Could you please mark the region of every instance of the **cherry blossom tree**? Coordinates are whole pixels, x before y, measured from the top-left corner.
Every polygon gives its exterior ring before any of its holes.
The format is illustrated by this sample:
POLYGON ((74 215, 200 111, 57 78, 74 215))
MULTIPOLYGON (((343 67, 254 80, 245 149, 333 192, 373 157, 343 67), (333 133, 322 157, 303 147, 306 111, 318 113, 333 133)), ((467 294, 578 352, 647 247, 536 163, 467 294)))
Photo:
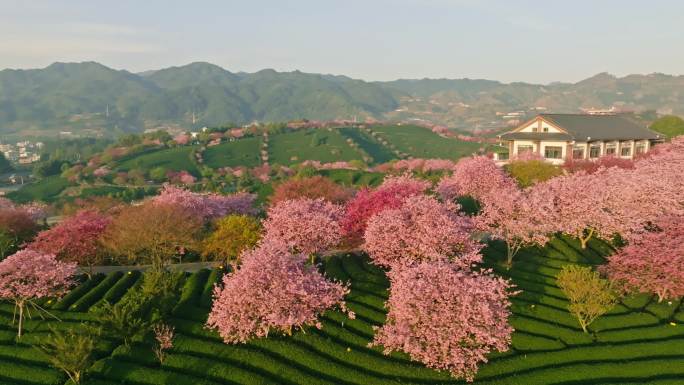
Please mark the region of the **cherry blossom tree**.
POLYGON ((408 175, 400 175, 402 176, 386 177, 382 185, 375 189, 366 189, 359 191, 353 199, 346 204, 344 217, 342 219, 341 224, 346 237, 353 243, 360 242, 364 234, 369 219, 374 215, 384 210, 399 207, 407 197, 423 194, 430 186, 429 182, 416 179, 408 175))
POLYGON ((391 283, 389 300, 386 305, 389 310, 386 323, 377 331, 372 345, 383 345, 385 354, 398 350, 408 353, 412 359, 421 362, 434 369, 447 370, 455 377, 473 381, 479 364, 487 361, 487 355, 493 351, 506 351, 511 341, 512 327, 507 323, 511 312, 509 298, 511 285, 502 278, 491 275, 487 272, 477 273, 464 271, 451 262, 420 262, 410 267, 390 270, 389 276, 391 283))
POLYGON ((342 236, 339 221, 342 215, 342 207, 320 199, 314 199, 303 198, 283 201, 270 208, 267 214, 267 218, 263 223, 265 233, 264 237, 269 240, 274 239, 282 241, 294 252, 310 256, 313 261, 313 255, 320 252, 331 249, 340 243, 342 236))
POLYGON ((169 204, 178 206, 200 217, 206 221, 232 214, 241 214, 250 215, 256 213, 253 204, 256 197, 252 194, 242 193, 227 195, 195 193, 188 190, 170 185, 165 185, 156 197, 152 198, 152 202, 160 204, 169 204))
POLYGON ((22 331, 25 311, 29 305, 41 310, 34 301, 40 298, 62 296, 74 283, 74 276, 77 271, 76 263, 66 263, 58 261, 54 255, 46 254, 32 250, 21 250, 0 262, 0 298, 12 301, 15 305, 15 317, 18 311, 18 337, 22 337, 22 331))
POLYGON ((83 210, 57 224, 53 227, 38 234, 34 240, 27 248, 49 254, 55 254, 60 261, 75 262, 83 266, 88 266, 92 273, 92 266, 103 260, 104 255, 100 240, 104 232, 111 221, 111 217, 94 211, 83 210))
POLYGON ((330 179, 318 175, 313 177, 303 178, 293 178, 279 184, 275 188, 273 194, 270 199, 271 204, 276 204, 285 200, 300 198, 312 198, 310 199, 322 198, 333 203, 341 204, 348 200, 352 194, 352 190, 343 187, 337 184, 330 179))
POLYGON ((374 263, 381 266, 394 268, 398 265, 408 265, 424 261, 450 260, 461 268, 469 269, 473 263, 481 262, 480 245, 471 239, 473 224, 470 218, 457 214, 458 206, 451 203, 441 203, 434 198, 420 195, 407 198, 399 208, 382 211, 371 218, 364 236, 365 242, 363 248, 371 257, 374 263))
POLYGON ((12 205, 4 208, 0 208, 0 258, 5 256, 19 248, 24 242, 29 241, 35 235, 39 228, 36 222, 32 216, 28 211, 21 208, 17 208, 12 205))
POLYGON ((224 276, 222 287, 218 286, 214 288, 214 301, 206 326, 217 329, 226 344, 244 343, 251 339, 265 337, 273 330, 290 335, 294 329, 300 329, 308 326, 323 327, 316 319, 323 311, 337 306, 346 311, 343 298, 350 291, 345 285, 327 280, 314 266, 306 264, 304 256, 291 254, 287 244, 276 240, 270 240, 261 244, 258 248, 245 252, 241 257, 243 263, 237 270, 224 276))
POLYGON ((456 165, 453 170, 453 175, 443 177, 437 186, 436 190, 443 200, 450 201, 462 196, 469 196, 480 201, 492 191, 497 192, 502 190, 515 188, 516 182, 511 178, 489 158, 485 156, 476 156, 461 159, 456 165))
POLYGON ((684 215, 662 217, 655 222, 651 231, 644 231, 630 239, 630 243, 612 256, 608 257, 608 264, 601 267, 602 271, 620 288, 627 293, 639 292, 656 294, 660 302, 666 299, 672 299, 684 296, 684 215))
POLYGON ((511 266, 514 257, 522 247, 534 245, 544 245, 548 240, 548 234, 554 233, 553 223, 547 220, 546 214, 554 212, 548 207, 548 203, 525 191, 514 189, 491 192, 483 199, 486 201, 481 214, 474 218, 477 228, 490 234, 492 238, 505 241, 507 246, 507 266, 511 266))
POLYGON ((574 174, 554 178, 531 187, 527 194, 530 199, 537 199, 535 204, 545 208, 543 216, 539 216, 539 220, 544 222, 549 232, 562 232, 580 239, 581 248, 586 248, 587 243, 592 237, 597 236, 606 239, 611 239, 613 235, 623 231, 625 222, 610 207, 610 202, 615 192, 605 186, 609 182, 611 188, 614 184, 605 180, 605 175, 597 174, 587 174, 583 172, 578 172, 574 174))

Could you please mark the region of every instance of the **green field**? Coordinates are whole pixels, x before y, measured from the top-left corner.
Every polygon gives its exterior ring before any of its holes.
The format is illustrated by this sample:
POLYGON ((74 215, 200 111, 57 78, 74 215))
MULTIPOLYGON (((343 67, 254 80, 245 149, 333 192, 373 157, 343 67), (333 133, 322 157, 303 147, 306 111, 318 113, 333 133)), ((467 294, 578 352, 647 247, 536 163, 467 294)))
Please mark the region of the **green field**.
POLYGON ((57 198, 62 191, 74 184, 58 175, 54 175, 42 179, 25 185, 25 186, 18 190, 8 193, 7 197, 19 203, 25 203, 33 201, 39 201, 50 202, 57 198))
POLYGON ((260 149, 261 139, 257 137, 250 137, 237 140, 233 142, 226 142, 212 147, 208 147, 204 153, 204 164, 212 168, 244 166, 247 167, 255 167, 260 165, 260 149))
POLYGON ((290 165, 307 160, 314 160, 326 163, 339 161, 362 160, 362 154, 347 144, 344 137, 336 130, 331 130, 320 129, 316 130, 299 130, 294 132, 272 135, 269 140, 269 157, 272 164, 290 165))
POLYGON ((392 151, 380 143, 374 138, 366 132, 358 128, 350 127, 340 128, 339 130, 342 135, 353 140, 360 148, 371 156, 374 164, 386 163, 397 157, 392 152, 392 151))
MULTIPOLYGON (((457 384, 446 373, 430 370, 400 354, 385 356, 376 348, 366 347, 373 337, 373 327, 384 323, 388 282, 383 272, 360 257, 342 255, 329 258, 324 266, 328 276, 352 282, 352 291, 346 301, 358 317, 353 321, 338 312, 328 312, 322 318, 323 330, 309 329, 289 337, 275 336, 236 346, 223 344, 217 334, 202 327, 210 305, 210 287, 220 277, 214 272, 201 271, 188 276, 172 321, 176 328, 175 346, 162 366, 155 361, 149 342, 136 342, 128 349, 105 340, 98 345, 98 360, 90 369, 85 383, 93 385, 112 384, 150 385, 157 384, 332 384, 457 384)), ((512 323, 516 329, 511 352, 491 355, 489 364, 483 364, 474 384, 684 384, 684 308, 679 302, 659 304, 646 296, 628 298, 590 326, 591 334, 584 334, 566 309, 567 302, 555 283, 554 275, 567 263, 598 263, 608 247, 600 241, 591 241, 589 249, 580 252, 576 241, 555 238, 544 250, 528 249, 521 252, 511 271, 497 269, 503 274, 511 277, 522 292, 514 299, 512 323)), ((66 377, 50 367, 31 345, 41 340, 51 325, 63 328, 92 318, 88 310, 104 297, 115 303, 138 278, 137 274, 112 273, 109 277, 95 276, 51 307, 63 322, 43 321, 35 317, 27 322, 27 332, 19 344, 14 342, 15 328, 11 325, 12 305, 0 303, 0 384, 64 384, 66 377)), ((492 245, 485 250, 487 261, 493 266, 504 257, 501 245, 492 245)))
POLYGON ((165 167, 167 170, 180 171, 184 170, 198 177, 199 171, 195 164, 191 159, 191 153, 194 147, 188 146, 179 147, 154 151, 142 154, 120 162, 116 168, 117 170, 126 171, 134 169, 150 170, 157 167, 165 167))
POLYGON ((416 158, 430 158, 457 159, 471 154, 477 151, 482 145, 477 143, 464 142, 453 138, 444 138, 423 127, 405 125, 399 126, 391 126, 373 127, 372 130, 391 144, 395 146, 397 150, 416 158))

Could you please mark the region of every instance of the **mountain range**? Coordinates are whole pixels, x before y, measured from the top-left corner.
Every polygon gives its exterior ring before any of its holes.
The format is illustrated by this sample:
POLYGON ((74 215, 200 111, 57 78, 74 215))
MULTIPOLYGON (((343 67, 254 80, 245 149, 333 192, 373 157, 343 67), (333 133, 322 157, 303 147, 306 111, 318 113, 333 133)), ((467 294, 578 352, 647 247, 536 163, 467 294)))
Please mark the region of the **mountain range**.
POLYGON ((656 110, 662 113, 684 115, 684 76, 657 74, 618 77, 605 73, 574 83, 529 84, 467 79, 407 79, 385 82, 370 82, 339 76, 295 72, 278 72, 268 69, 253 73, 231 72, 213 64, 200 62, 141 73, 116 70, 94 62, 56 63, 41 69, 18 70, 8 69, 0 71, 0 135, 51 135, 66 131, 81 134, 104 134, 140 130, 160 127, 186 129, 204 126, 248 123, 254 121, 283 121, 297 119, 343 119, 426 120, 467 131, 507 125, 502 115, 520 110, 523 116, 539 111, 578 112, 583 108, 631 110, 637 111, 656 110))

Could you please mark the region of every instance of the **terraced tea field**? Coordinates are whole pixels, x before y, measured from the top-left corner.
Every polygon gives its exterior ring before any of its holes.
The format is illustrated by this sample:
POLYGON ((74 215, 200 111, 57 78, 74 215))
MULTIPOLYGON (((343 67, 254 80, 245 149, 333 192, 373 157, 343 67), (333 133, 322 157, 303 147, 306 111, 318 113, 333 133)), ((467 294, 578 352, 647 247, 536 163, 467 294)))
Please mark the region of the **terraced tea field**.
POLYGON ((475 153, 483 145, 476 143, 466 142, 452 138, 444 138, 423 127, 404 125, 390 126, 374 127, 371 129, 388 142, 396 147, 396 149, 413 157, 418 158, 431 158, 456 159, 475 153))
POLYGON ((213 168, 242 166, 247 167, 255 167, 260 165, 260 159, 259 155, 261 140, 259 137, 249 137, 230 142, 225 142, 216 146, 208 147, 204 153, 204 164, 213 168))
POLYGON ((306 160, 310 160, 319 161, 325 163, 339 161, 362 160, 362 154, 347 143, 342 135, 336 130, 331 130, 319 129, 317 130, 300 130, 292 132, 272 135, 269 140, 269 150, 270 162, 275 164, 288 165, 299 163, 306 160))
POLYGON ((185 170, 196 176, 199 176, 199 171, 191 158, 191 153, 194 147, 190 146, 179 147, 154 151, 135 156, 119 163, 117 169, 124 171, 128 171, 132 169, 150 170, 156 167, 163 167, 168 170, 179 171, 185 170))
MULTIPOLYGON (((352 321, 339 312, 327 312, 322 319, 322 330, 309 329, 289 337, 274 336, 235 346, 224 345, 216 333, 202 327, 211 303, 211 287, 220 277, 218 271, 203 270, 187 276, 172 322, 176 328, 175 346, 162 366, 154 359, 149 342, 136 342, 128 349, 105 340, 98 345, 98 360, 89 371, 87 385, 117 384, 148 385, 158 384, 201 385, 236 384, 423 384, 456 384, 461 382, 411 361, 403 354, 383 355, 379 349, 366 347, 373 337, 373 327, 384 323, 388 283, 383 272, 358 256, 341 255, 329 258, 324 265, 327 275, 350 282, 353 290, 346 300, 358 317, 352 321)), ((609 249, 603 242, 592 240, 588 250, 580 250, 576 241, 557 237, 545 249, 528 249, 521 251, 510 271, 497 267, 503 256, 502 244, 493 244, 485 250, 487 263, 500 273, 512 278, 522 293, 514 298, 512 323, 516 328, 510 352, 492 355, 489 363, 482 365, 475 384, 682 384, 684 379, 684 309, 679 302, 658 303, 646 295, 628 298, 590 326, 591 334, 585 334, 566 310, 567 301, 554 282, 560 267, 569 263, 598 264, 609 249)), ((113 273, 107 276, 94 276, 57 303, 46 303, 63 321, 32 319, 27 322, 27 333, 18 344, 14 342, 15 328, 11 325, 12 305, 0 304, 0 384, 65 384, 66 377, 53 368, 31 346, 44 336, 50 325, 62 328, 93 318, 90 309, 104 298, 115 303, 139 278, 138 274, 113 273)))

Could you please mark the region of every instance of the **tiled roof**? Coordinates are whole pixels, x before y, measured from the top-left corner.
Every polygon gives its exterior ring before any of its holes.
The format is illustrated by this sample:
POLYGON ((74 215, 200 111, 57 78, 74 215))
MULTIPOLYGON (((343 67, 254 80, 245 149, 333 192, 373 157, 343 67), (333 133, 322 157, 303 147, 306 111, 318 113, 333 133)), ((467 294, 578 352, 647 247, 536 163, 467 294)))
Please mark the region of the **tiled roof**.
POLYGON ((637 140, 650 139, 654 140, 660 139, 660 135, 650 130, 629 117, 622 115, 599 115, 577 114, 539 114, 542 118, 559 127, 567 131, 576 141, 601 140, 622 140, 639 139, 637 140))

